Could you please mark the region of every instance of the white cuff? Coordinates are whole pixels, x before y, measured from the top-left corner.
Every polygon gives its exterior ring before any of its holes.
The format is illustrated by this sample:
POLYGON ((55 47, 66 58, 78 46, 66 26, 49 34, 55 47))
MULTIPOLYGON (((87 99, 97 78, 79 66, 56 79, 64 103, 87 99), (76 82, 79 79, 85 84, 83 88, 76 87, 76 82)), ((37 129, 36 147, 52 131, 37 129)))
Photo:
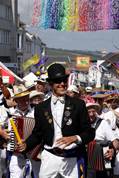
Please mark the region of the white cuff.
POLYGON ((78 135, 76 135, 77 139, 76 144, 81 144, 82 142, 82 140, 80 136, 78 135))

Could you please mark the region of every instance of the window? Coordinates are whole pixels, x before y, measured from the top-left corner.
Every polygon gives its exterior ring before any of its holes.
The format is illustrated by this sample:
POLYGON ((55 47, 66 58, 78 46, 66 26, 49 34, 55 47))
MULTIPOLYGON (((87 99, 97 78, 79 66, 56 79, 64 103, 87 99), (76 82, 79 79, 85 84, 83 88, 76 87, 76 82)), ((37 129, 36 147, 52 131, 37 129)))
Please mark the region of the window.
POLYGON ((10 31, 6 30, 4 30, 0 29, 0 44, 10 44, 10 31))
POLYGON ((11 20, 12 16, 12 14, 11 7, 9 6, 7 6, 0 4, 0 17, 3 18, 8 19, 6 20, 11 20))
POLYGON ((8 6, 6 6, 6 14, 5 15, 6 19, 10 20, 11 18, 11 8, 8 6))
POLYGON ((0 4, 0 16, 1 18, 5 18, 5 6, 0 4))

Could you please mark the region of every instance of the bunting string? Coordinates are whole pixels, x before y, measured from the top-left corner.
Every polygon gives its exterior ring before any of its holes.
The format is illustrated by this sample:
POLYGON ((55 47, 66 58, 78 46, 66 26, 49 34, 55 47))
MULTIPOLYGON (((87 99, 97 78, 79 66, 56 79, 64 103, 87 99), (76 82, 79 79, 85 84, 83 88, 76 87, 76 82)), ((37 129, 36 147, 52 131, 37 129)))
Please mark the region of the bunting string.
POLYGON ((38 25, 39 28, 41 28, 45 29, 50 28, 62 31, 89 31, 104 30, 115 29, 119 29, 119 1, 117 0, 65 0, 34 0, 34 10, 33 14, 32 23, 34 25, 38 25))

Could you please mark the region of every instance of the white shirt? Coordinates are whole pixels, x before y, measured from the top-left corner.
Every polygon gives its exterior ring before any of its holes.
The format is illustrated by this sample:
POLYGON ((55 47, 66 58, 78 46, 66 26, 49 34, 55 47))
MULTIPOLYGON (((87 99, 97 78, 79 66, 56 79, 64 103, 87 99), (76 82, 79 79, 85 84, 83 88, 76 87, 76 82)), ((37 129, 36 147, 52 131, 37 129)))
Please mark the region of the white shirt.
MULTIPOLYGON (((64 110, 65 102, 61 102, 61 101, 56 99, 59 99, 57 98, 53 95, 52 94, 51 101, 51 109, 53 117, 54 129, 54 136, 53 145, 54 146, 50 147, 47 145, 44 146, 45 148, 50 149, 56 147, 58 147, 62 149, 64 146, 65 145, 60 146, 56 145, 56 140, 60 138, 62 138, 62 130, 61 132, 62 122, 63 114, 64 110), (55 101, 57 100, 57 102, 55 101)), ((76 147, 78 145, 74 143, 73 143, 68 146, 64 148, 66 149, 71 149, 76 147)), ((80 143, 81 141, 82 143, 80 136, 77 136, 77 137, 80 143)), ((60 97, 60 99, 65 101, 63 97, 60 97)))
MULTIPOLYGON (((112 141, 116 139, 117 138, 119 137, 116 135, 115 135, 110 126, 106 120, 102 120, 99 126, 96 130, 95 136, 95 140, 104 141, 112 141)), ((94 126, 93 124, 92 127, 94 126)))
POLYGON ((3 105, 1 106, 0 107, 0 125, 2 125, 8 118, 8 113, 6 112, 10 112, 8 110, 10 109, 8 109, 3 105))
POLYGON ((56 140, 62 137, 61 127, 62 125, 62 120, 64 109, 64 103, 61 103, 58 99, 57 103, 54 103, 53 100, 55 97, 56 96, 52 96, 51 101, 51 109, 53 117, 54 125, 54 140, 53 147, 57 146, 56 145, 56 140))
POLYGON ((22 116, 30 118, 28 117, 33 118, 34 118, 34 108, 31 108, 30 105, 28 109, 27 112, 25 111, 26 112, 20 111, 17 107, 9 113, 12 115, 15 116, 22 116))
POLYGON ((109 111, 105 113, 103 113, 101 114, 101 118, 105 119, 109 124, 114 131, 116 128, 116 117, 113 111, 109 111))

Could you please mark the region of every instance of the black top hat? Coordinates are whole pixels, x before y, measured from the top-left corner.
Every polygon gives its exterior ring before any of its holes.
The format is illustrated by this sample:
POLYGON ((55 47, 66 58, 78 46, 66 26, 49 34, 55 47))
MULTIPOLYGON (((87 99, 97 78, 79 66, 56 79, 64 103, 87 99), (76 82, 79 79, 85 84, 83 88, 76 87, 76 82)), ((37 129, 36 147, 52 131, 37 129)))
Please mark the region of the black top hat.
POLYGON ((52 82, 57 80, 60 79, 65 79, 70 75, 66 74, 65 69, 62 65, 58 63, 55 63, 51 65, 48 69, 48 76, 47 80, 48 82, 52 81, 52 82))

